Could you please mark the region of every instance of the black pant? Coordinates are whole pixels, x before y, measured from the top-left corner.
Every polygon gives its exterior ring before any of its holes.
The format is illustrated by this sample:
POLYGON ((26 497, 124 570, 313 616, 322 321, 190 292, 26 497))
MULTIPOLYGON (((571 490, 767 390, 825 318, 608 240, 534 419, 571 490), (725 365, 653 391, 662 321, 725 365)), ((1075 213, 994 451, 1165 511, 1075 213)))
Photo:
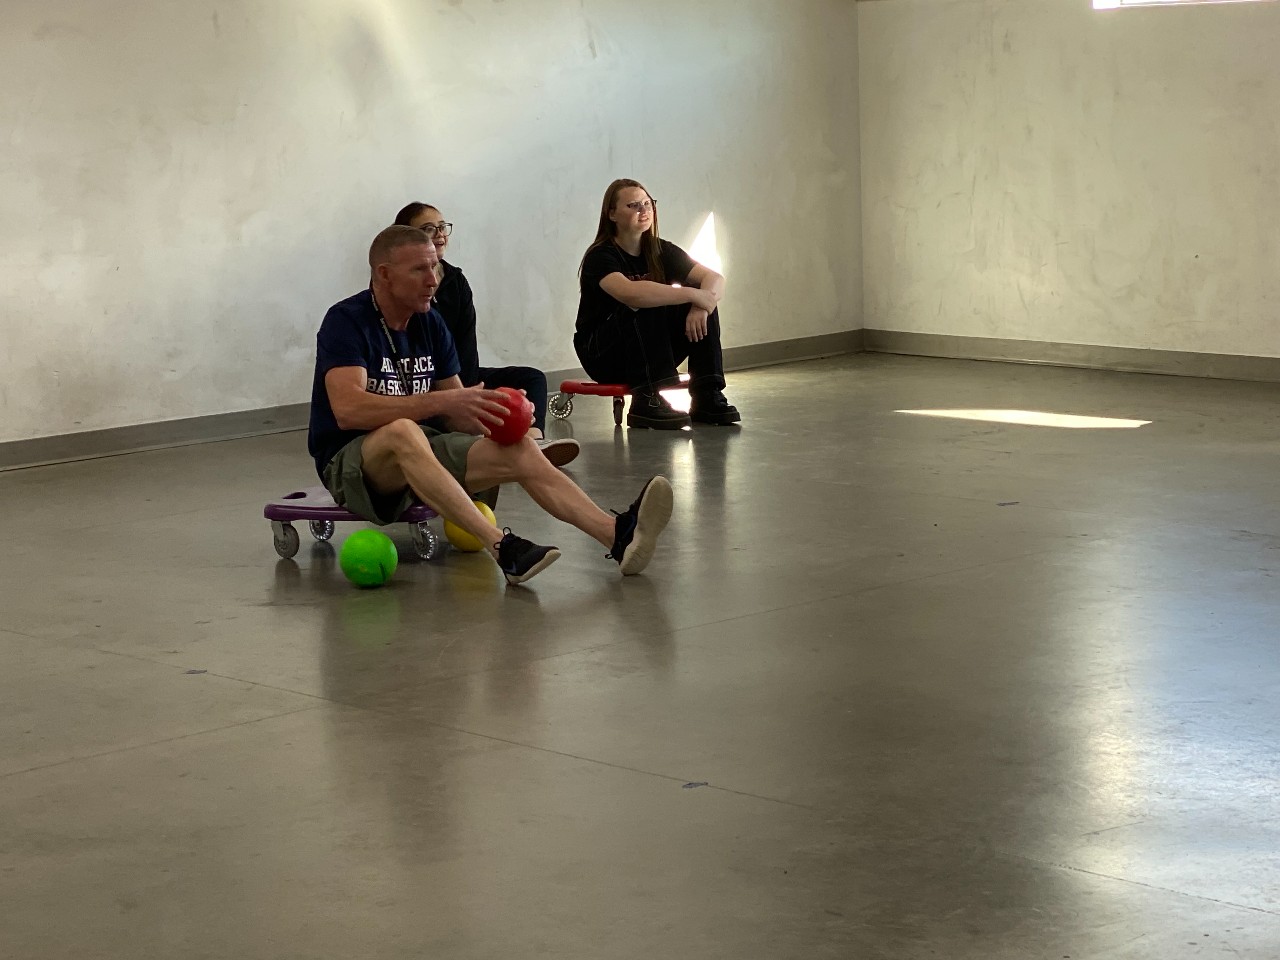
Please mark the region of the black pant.
POLYGON ((718 310, 710 314, 705 338, 691 343, 686 336, 686 322, 690 307, 686 304, 671 306, 633 310, 623 307, 588 334, 578 333, 574 339, 575 350, 585 370, 598 383, 623 383, 634 389, 654 390, 679 385, 678 364, 688 359, 691 391, 722 390, 725 385, 718 310))
POLYGON ((478 368, 479 382, 483 382, 488 389, 494 389, 505 386, 524 390, 535 409, 534 427, 541 431, 545 430, 548 389, 545 373, 535 368, 520 366, 498 368, 478 368))

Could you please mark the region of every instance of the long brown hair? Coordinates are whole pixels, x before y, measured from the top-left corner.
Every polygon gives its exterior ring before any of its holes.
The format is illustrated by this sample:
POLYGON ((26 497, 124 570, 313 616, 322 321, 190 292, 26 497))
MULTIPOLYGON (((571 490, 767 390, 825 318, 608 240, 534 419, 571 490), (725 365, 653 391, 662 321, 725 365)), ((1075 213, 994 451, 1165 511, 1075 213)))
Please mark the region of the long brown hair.
MULTIPOLYGON (((617 230, 616 224, 609 218, 616 204, 618 194, 625 188, 638 188, 644 191, 652 202, 652 197, 642 184, 632 179, 617 179, 609 185, 604 195, 596 237, 585 253, 579 268, 580 277, 587 254, 593 250, 614 241, 617 230)), ((647 262, 649 280, 665 283, 665 272, 663 268, 658 228, 657 201, 653 201, 651 226, 641 238, 641 251, 647 262)))

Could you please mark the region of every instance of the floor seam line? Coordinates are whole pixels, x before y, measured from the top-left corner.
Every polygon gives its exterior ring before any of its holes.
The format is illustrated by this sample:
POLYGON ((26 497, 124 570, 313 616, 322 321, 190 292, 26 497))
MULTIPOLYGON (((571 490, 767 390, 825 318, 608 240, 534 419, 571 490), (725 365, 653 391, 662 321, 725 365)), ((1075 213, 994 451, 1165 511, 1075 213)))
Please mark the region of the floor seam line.
MULTIPOLYGON (((330 704, 347 706, 351 705, 342 701, 308 692, 239 677, 217 673, 207 670, 198 670, 197 674, 246 684, 275 692, 287 693, 317 701, 317 705, 330 704)), ((92 649, 96 652, 107 655, 123 657, 131 660, 174 669, 181 669, 161 660, 139 654, 117 651, 94 646, 92 649)))
POLYGON ((6 773, 0 773, 0 780, 38 772, 62 766, 145 749, 230 730, 264 721, 285 717, 304 712, 318 709, 324 704, 314 704, 295 709, 216 727, 140 744, 131 745, 56 761, 6 773))
POLYGON ((1063 870, 1104 879, 1197 900, 1254 912, 1269 916, 1280 917, 1280 912, 1254 906, 1175 889, 1155 884, 1091 870, 1059 862, 1017 853, 1010 853, 1010 855, 1028 862, 1063 870))
MULTIPOLYGON (((681 784, 697 783, 703 785, 704 781, 690 781, 684 778, 572 753, 490 734, 483 733, 430 720, 422 720, 425 725, 448 731, 538 752, 644 776, 653 777, 681 784)), ((818 808, 772 797, 765 796, 705 782, 705 788, 719 792, 803 810, 812 813, 820 813, 818 808)), ((369 707, 365 709, 383 716, 403 716, 369 707)))

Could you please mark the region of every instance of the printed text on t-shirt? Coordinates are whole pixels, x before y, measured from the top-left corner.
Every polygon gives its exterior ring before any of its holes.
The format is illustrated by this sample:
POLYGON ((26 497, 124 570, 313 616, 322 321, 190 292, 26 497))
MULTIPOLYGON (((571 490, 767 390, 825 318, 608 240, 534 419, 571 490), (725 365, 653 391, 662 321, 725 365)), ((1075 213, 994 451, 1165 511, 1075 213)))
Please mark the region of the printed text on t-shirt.
MULTIPOLYGON (((417 395, 429 392, 435 367, 432 356, 422 356, 398 360, 398 365, 405 379, 411 381, 412 394, 417 395)), ((380 373, 386 376, 368 377, 366 387, 367 392, 388 396, 405 396, 404 386, 396 372, 396 367, 390 357, 383 357, 380 373)))

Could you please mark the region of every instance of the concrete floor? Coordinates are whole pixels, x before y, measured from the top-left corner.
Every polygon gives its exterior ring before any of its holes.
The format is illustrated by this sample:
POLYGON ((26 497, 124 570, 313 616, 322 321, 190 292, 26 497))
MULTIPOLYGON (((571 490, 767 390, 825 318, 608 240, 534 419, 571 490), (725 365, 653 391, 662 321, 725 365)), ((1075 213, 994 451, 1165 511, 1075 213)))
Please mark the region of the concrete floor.
POLYGON ((0 956, 8 958, 648 958, 655 957, 999 960, 1280 956, 1280 597, 1280 387, 933 360, 859 356, 755 371, 732 378, 747 426, 677 435, 613 430, 606 402, 583 399, 567 425, 585 445, 572 473, 604 504, 622 509, 651 472, 673 478, 677 514, 651 571, 624 583, 596 544, 537 515, 521 491, 504 492, 499 520, 560 544, 565 558, 527 588, 507 588, 482 556, 403 564, 390 588, 360 593, 343 581, 330 546, 305 544, 296 562, 276 560, 260 504, 312 475, 300 434, 261 438, 0 474, 0 601, 0 956), (1013 408, 1155 421, 1137 430, 1074 430, 904 416, 903 408, 1013 408))

